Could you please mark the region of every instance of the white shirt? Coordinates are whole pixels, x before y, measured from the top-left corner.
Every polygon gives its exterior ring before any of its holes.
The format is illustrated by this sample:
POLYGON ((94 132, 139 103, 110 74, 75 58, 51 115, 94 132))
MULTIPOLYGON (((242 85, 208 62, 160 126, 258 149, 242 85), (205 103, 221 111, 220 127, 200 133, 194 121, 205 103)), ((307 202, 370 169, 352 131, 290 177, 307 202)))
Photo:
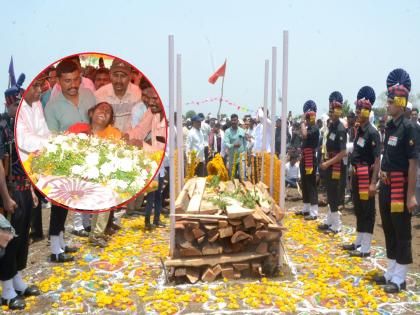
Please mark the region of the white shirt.
POLYGON ((200 162, 204 161, 205 157, 204 156, 204 136, 201 129, 197 129, 193 127, 192 127, 187 136, 186 145, 186 152, 188 157, 190 153, 190 152, 194 150, 197 152, 197 157, 200 162))
POLYGON ((267 119, 266 130, 266 147, 264 151, 263 146, 263 122, 260 122, 255 128, 255 139, 253 148, 253 152, 260 152, 262 151, 271 152, 271 120, 267 119))
MULTIPOLYGON (((220 133, 221 143, 221 149, 220 154, 223 158, 225 155, 224 136, 224 131, 222 130, 220 130, 219 133, 220 133)), ((213 140, 213 145, 212 152, 217 152, 217 135, 215 134, 213 134, 214 139, 213 140)))
POLYGON ((297 161, 292 167, 289 161, 285 165, 285 175, 287 179, 299 179, 300 177, 299 163, 297 161))
POLYGON ((210 125, 203 121, 202 121, 201 125, 201 129, 204 137, 204 146, 208 146, 208 138, 210 134, 211 130, 211 129, 210 125))
POLYGON ((20 157, 22 161, 26 161, 28 157, 29 153, 37 151, 43 148, 48 141, 48 137, 50 134, 45 118, 41 102, 40 101, 34 102, 31 107, 24 99, 22 103, 17 120, 16 133, 20 157))
POLYGON ((108 84, 103 86, 95 92, 95 96, 98 103, 103 102, 107 102, 112 105, 114 112, 115 120, 114 127, 118 128, 120 131, 124 132, 128 131, 131 127, 132 123, 132 108, 136 105, 136 111, 138 115, 136 118, 140 121, 143 115, 147 109, 142 100, 142 95, 141 91, 139 87, 129 82, 126 92, 122 98, 116 96, 111 82, 108 84))

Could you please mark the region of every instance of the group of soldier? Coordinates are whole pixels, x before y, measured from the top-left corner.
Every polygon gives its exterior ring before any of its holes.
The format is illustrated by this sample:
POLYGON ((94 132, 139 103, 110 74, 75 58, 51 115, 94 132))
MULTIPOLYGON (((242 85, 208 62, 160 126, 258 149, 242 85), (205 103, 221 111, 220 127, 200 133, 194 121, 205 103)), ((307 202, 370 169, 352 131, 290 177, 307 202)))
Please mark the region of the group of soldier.
MULTIPOLYGON (((326 151, 320 167, 325 173, 328 207, 326 218, 317 228, 321 231, 334 234, 341 232, 341 219, 338 209, 340 202, 340 178, 345 173, 343 159, 348 155, 352 166, 352 195, 355 214, 357 234, 354 243, 342 245, 343 250, 348 251, 350 256, 363 258, 370 256, 375 220, 375 196, 379 185, 379 207, 385 239, 388 264, 385 274, 373 278, 376 283, 383 286, 386 293, 396 293, 406 288, 406 277, 409 264, 413 263, 411 244, 411 214, 417 206, 415 191, 417 176, 417 156, 414 125, 404 115, 411 87, 410 75, 404 69, 395 69, 389 74, 386 82, 387 90, 387 110, 391 120, 386 124, 383 154, 381 158, 380 136, 376 128, 369 119, 375 99, 375 91, 367 85, 359 90, 355 104, 355 109, 358 125, 353 143, 348 146, 346 130, 339 118, 342 114, 343 98, 340 92, 334 91, 329 98, 329 111, 330 121, 326 138, 326 151)), ((300 165, 302 181, 303 209, 295 214, 304 216, 305 220, 318 220, 318 195, 316 181, 316 149, 318 145, 319 131, 315 123, 316 105, 311 99, 303 105, 304 114, 301 121, 302 145, 302 159, 300 165)))

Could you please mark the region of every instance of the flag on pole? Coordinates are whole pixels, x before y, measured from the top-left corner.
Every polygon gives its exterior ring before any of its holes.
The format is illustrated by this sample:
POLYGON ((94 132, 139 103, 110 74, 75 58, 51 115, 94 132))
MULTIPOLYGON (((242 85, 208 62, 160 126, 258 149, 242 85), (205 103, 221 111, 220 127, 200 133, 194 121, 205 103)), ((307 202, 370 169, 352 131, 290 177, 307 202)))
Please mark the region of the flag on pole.
POLYGON ((215 83, 220 76, 224 76, 225 75, 226 65, 226 59, 224 63, 208 80, 208 82, 212 84, 216 84, 215 83))
POLYGON ((15 85, 16 85, 16 80, 14 72, 13 58, 11 55, 11 60, 10 60, 8 72, 9 74, 9 88, 15 85))

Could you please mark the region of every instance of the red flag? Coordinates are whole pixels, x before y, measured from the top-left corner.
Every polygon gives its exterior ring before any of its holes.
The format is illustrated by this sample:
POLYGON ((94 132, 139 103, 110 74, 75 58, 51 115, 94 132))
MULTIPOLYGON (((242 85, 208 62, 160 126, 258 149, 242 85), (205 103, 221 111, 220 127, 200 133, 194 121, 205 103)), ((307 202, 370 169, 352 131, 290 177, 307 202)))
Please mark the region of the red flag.
POLYGON ((225 74, 226 64, 226 60, 223 65, 208 79, 208 82, 212 84, 216 84, 215 83, 220 76, 224 76, 225 74))

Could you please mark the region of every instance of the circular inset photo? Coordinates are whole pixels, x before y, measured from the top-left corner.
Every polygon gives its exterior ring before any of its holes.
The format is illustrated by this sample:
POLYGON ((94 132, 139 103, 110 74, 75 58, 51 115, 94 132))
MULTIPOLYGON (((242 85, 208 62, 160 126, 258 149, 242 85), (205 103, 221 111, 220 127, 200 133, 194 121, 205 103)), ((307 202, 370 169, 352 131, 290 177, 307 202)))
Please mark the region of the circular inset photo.
POLYGON ((167 123, 162 103, 154 87, 142 72, 126 61, 110 55, 94 53, 83 53, 64 58, 50 65, 35 78, 23 93, 23 97, 17 110, 15 127, 17 150, 24 169, 37 189, 53 202, 74 210, 106 210, 120 206, 132 199, 143 191, 156 189, 157 184, 153 179, 158 172, 164 156, 167 136, 167 123))

